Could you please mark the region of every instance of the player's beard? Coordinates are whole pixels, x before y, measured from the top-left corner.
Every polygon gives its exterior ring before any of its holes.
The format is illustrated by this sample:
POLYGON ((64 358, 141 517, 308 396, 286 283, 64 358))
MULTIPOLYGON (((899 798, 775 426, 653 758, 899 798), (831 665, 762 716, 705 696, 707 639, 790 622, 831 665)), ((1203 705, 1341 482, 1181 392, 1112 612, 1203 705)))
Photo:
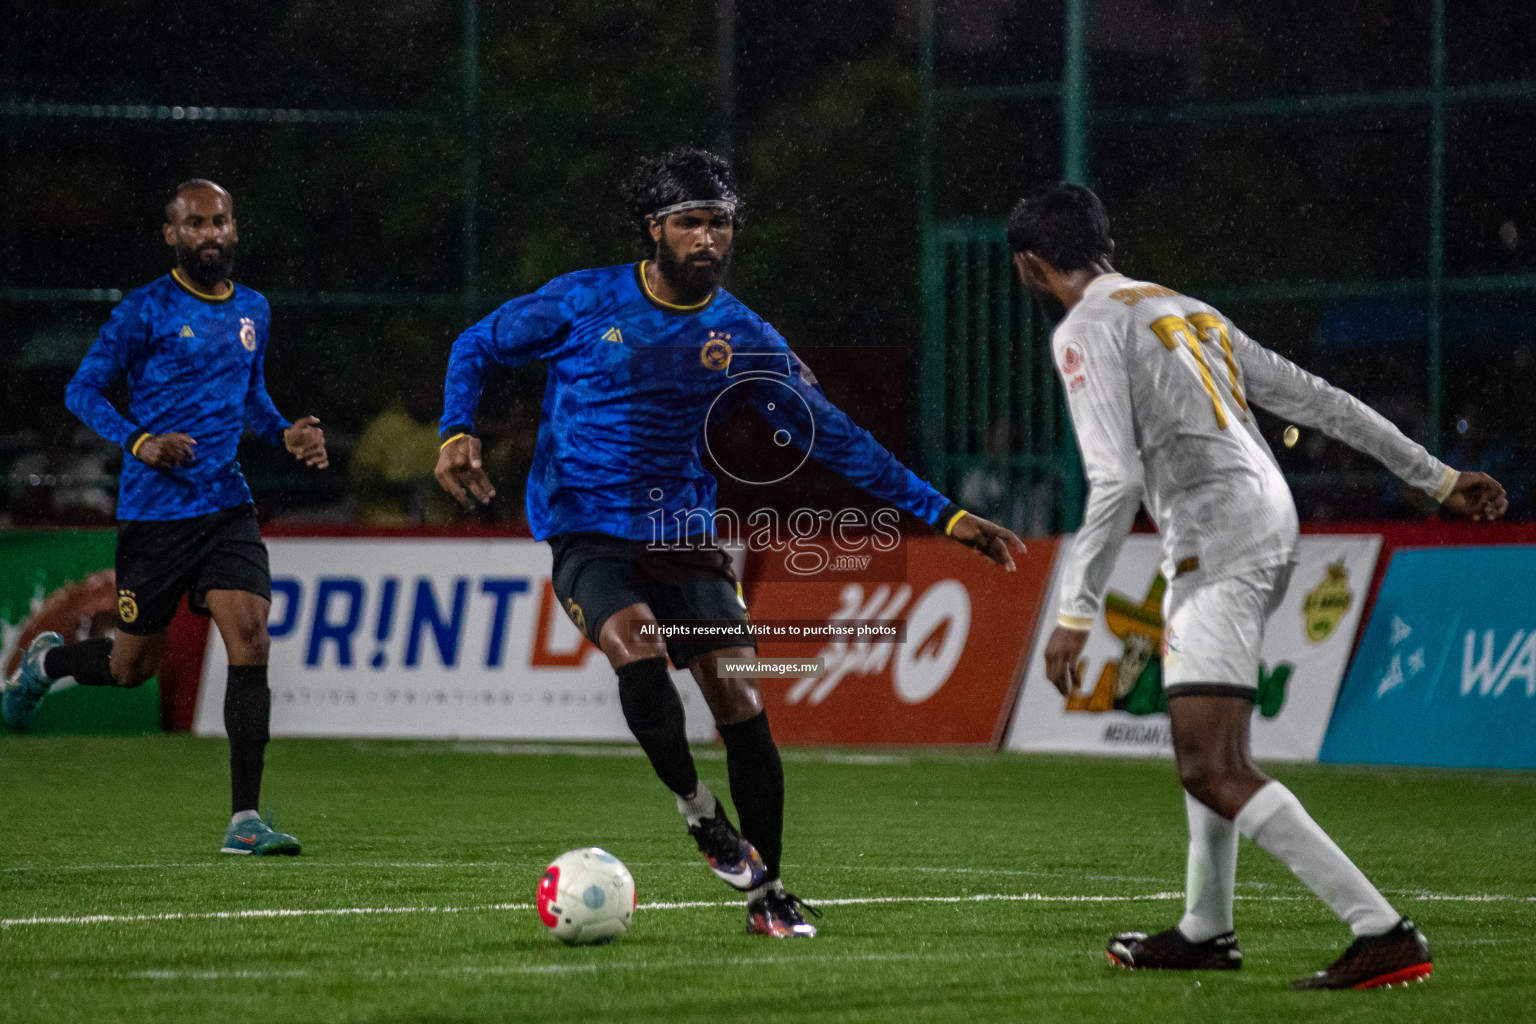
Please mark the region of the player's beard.
POLYGON ((698 262, 692 259, 679 259, 674 251, 663 241, 657 248, 657 264, 659 273, 685 305, 703 301, 721 284, 730 264, 730 250, 717 260, 698 262))
POLYGON ((176 250, 178 265, 184 275, 190 282, 208 288, 216 287, 228 279, 232 273, 235 257, 235 244, 207 243, 199 250, 177 245, 176 250), (201 252, 215 246, 218 250, 217 255, 203 256, 201 252))

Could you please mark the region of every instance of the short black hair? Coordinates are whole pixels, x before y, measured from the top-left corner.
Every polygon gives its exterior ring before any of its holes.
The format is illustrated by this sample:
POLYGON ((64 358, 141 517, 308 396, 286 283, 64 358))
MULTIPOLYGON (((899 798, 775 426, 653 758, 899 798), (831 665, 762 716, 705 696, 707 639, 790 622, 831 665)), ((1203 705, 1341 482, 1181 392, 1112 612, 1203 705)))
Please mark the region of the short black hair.
POLYGON ((1060 182, 1039 188, 1019 201, 1009 216, 1007 231, 1010 248, 1015 253, 1031 252, 1059 271, 1066 272, 1089 267, 1110 257, 1113 247, 1110 236, 1108 215, 1103 204, 1094 192, 1084 186, 1060 182))
POLYGON ((733 223, 739 228, 743 222, 743 212, 733 168, 729 161, 717 154, 691 147, 673 149, 659 157, 641 159, 635 166, 621 188, 628 223, 634 228, 642 253, 654 253, 655 243, 650 236, 649 222, 655 211, 682 202, 702 200, 721 200, 734 206, 733 223))
POLYGON ((199 178, 195 178, 184 181, 177 186, 164 206, 165 223, 170 224, 174 222, 174 208, 177 201, 183 193, 192 189, 206 187, 228 195, 227 190, 211 180, 199 178))

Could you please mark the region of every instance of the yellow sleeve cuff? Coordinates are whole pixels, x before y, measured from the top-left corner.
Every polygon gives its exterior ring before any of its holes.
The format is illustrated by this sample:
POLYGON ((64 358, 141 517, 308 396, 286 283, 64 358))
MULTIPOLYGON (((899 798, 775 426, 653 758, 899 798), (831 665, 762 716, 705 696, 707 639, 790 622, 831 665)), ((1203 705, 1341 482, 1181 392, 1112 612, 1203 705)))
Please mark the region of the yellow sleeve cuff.
POLYGON ((1438 489, 1434 491, 1432 495, 1437 502, 1444 502, 1453 491, 1459 479, 1460 473, 1453 469, 1448 468, 1441 484, 1438 489))
POLYGON ((1094 622, 1093 618, 1080 618, 1063 614, 1059 616, 1058 622, 1061 627, 1072 630, 1086 632, 1091 630, 1094 622))
POLYGON ((450 437, 440 444, 440 451, 446 448, 450 444, 459 439, 470 436, 466 433, 461 432, 450 437))
POLYGON ((953 515, 945 525, 944 532, 946 536, 950 536, 954 526, 961 518, 969 513, 965 510, 960 510, 953 515))

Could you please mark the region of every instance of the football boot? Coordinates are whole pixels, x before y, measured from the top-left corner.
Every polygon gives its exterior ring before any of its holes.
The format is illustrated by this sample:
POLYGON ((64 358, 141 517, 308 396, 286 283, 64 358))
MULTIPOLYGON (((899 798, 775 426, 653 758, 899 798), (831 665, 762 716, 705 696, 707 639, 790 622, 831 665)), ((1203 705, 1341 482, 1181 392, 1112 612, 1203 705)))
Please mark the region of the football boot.
POLYGON ((298 855, 301 851, 300 843, 294 836, 277 831, 272 827, 270 809, 265 820, 258 817, 250 817, 228 826, 220 853, 243 855, 298 855))
POLYGON ((764 862, 754 845, 742 836, 728 818, 723 807, 717 805, 715 815, 699 819, 698 824, 689 826, 689 831, 712 871, 733 888, 746 892, 761 885, 766 873, 764 862))
POLYGON ((1110 940, 1106 950, 1109 960, 1119 966, 1131 969, 1183 970, 1237 970, 1242 968, 1242 954, 1234 934, 1229 932, 1198 943, 1190 942, 1177 927, 1150 936, 1141 932, 1121 933, 1110 940))
POLYGON ((761 935, 778 938, 814 937, 817 933, 816 927, 806 921, 801 912, 802 908, 816 918, 822 916, 819 910, 780 888, 776 888, 749 902, 746 930, 748 934, 761 935))
POLYGON ((0 698, 0 715, 8 725, 17 730, 26 729, 52 686, 53 680, 47 677, 43 668, 43 659, 47 651, 62 645, 63 638, 56 632, 43 632, 33 639, 23 654, 17 669, 8 681, 0 698))
POLYGON ((1357 937, 1341 956, 1328 967, 1309 977, 1292 981, 1292 988, 1300 990, 1368 989, 1426 981, 1432 971, 1432 960, 1427 939, 1411 920, 1404 917, 1389 931, 1380 935, 1357 937))

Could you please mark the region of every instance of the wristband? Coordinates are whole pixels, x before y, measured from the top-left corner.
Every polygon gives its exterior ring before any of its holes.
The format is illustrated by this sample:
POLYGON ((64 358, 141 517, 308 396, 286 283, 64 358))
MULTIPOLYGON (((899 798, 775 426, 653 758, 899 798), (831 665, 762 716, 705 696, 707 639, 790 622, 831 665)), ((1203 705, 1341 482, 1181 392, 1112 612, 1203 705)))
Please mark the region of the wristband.
POLYGON ((944 532, 946 536, 951 536, 954 525, 964 516, 969 513, 965 510, 961 509, 953 514, 945 525, 944 532))
POLYGON ((1061 614, 1057 622, 1062 628, 1082 632, 1091 631, 1094 620, 1090 618, 1082 618, 1061 614))
POLYGON ((459 439, 471 436, 467 433, 461 432, 453 435, 441 443, 440 448, 440 452, 450 444, 459 439))
POLYGON ((1460 473, 1453 469, 1447 468, 1446 472, 1439 487, 1430 494, 1437 502, 1443 503, 1453 491, 1459 479, 1460 473))
POLYGON ((146 440, 152 436, 151 432, 146 429, 141 429, 137 434, 136 439, 133 439, 128 449, 130 456, 136 457, 139 450, 146 440))

